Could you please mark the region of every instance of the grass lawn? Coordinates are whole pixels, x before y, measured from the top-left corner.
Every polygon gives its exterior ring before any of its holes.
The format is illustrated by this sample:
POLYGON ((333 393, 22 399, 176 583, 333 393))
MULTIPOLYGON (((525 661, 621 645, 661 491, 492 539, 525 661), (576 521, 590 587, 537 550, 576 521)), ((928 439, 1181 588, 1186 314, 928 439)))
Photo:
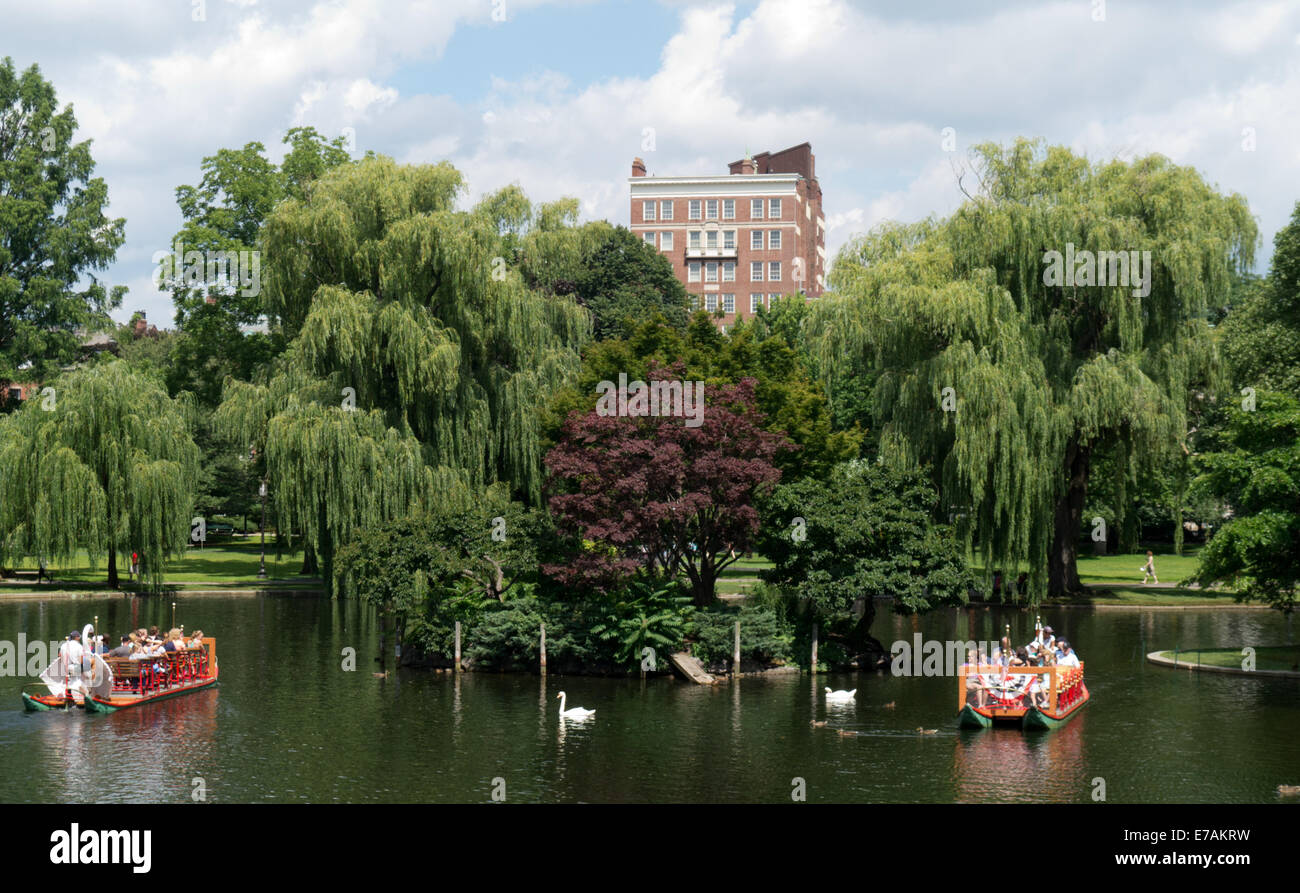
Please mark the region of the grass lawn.
POLYGON ((1235 603, 1232 593, 1227 591, 1191 589, 1176 587, 1172 588, 1144 587, 1140 585, 1133 587, 1096 589, 1087 597, 1075 599, 1068 603, 1104 605, 1155 606, 1182 606, 1186 607, 1215 606, 1235 603))
MULTIPOLYGON (((1144 575, 1140 569, 1146 562, 1145 546, 1140 552, 1097 556, 1080 551, 1077 560, 1078 571, 1081 581, 1086 584, 1099 584, 1110 583, 1133 586, 1140 590, 1144 575)), ((1156 573, 1162 583, 1177 583, 1193 574, 1197 564, 1196 553, 1200 547, 1187 545, 1182 556, 1173 555, 1171 547, 1152 548, 1156 573)), ((970 567, 978 574, 983 574, 983 567, 977 558, 971 558, 970 567)), ((1008 571, 1003 575, 1012 582, 1019 573, 1028 568, 1018 567, 1013 571, 1008 571)))
MULTIPOLYGON (((1300 670, 1300 646, 1269 646, 1255 648, 1255 670, 1267 670, 1295 671, 1300 670)), ((1241 669, 1245 658, 1241 648, 1234 648, 1181 651, 1177 652, 1177 663, 1200 664, 1241 669)), ((1175 651, 1170 650, 1159 653, 1164 657, 1174 659, 1175 651)))
MULTIPOLYGON (((260 553, 260 542, 255 536, 245 540, 236 538, 200 548, 187 548, 183 556, 169 562, 165 575, 166 583, 211 583, 256 582, 260 553)), ((50 572, 55 582, 102 583, 107 579, 106 558, 93 567, 84 552, 79 552, 77 558, 68 566, 51 565, 50 572)), ((268 537, 266 567, 269 580, 301 580, 299 573, 303 560, 303 550, 287 551, 277 560, 273 541, 268 537)), ((29 560, 15 564, 15 569, 36 570, 36 562, 29 560)), ((127 582, 126 567, 119 561, 118 569, 121 580, 127 582)), ((22 578, 22 583, 35 583, 31 578, 22 578)))

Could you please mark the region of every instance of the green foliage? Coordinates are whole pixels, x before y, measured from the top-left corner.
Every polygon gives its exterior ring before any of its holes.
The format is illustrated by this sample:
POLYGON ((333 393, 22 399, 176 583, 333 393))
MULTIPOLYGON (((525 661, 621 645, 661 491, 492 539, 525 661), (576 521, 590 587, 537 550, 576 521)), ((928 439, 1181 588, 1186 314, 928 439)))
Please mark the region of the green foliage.
POLYGON ((1187 437, 1187 397, 1194 384, 1215 378, 1214 348, 1206 318, 1252 261, 1257 230, 1243 198, 1218 194, 1198 173, 1157 156, 1094 165, 1062 148, 1021 140, 1008 147, 980 145, 973 158, 980 190, 948 220, 882 226, 842 250, 832 278, 839 294, 812 306, 804 335, 823 377, 832 383, 875 372, 872 405, 880 423, 880 448, 886 462, 933 466, 946 506, 956 512, 963 537, 973 536, 986 568, 1029 565, 1033 592, 1062 595, 1081 588, 1074 557, 1093 448, 1118 439, 1148 454, 1172 451, 1187 437), (1153 267, 1149 295, 1135 296, 1136 283, 1094 285, 1058 283, 1045 275, 1048 250, 1065 252, 1070 244, 1077 251, 1149 251, 1153 267))
POLYGON ((733 656, 734 644, 734 626, 737 620, 741 623, 741 660, 750 660, 766 665, 780 665, 793 661, 795 636, 794 625, 782 604, 772 605, 747 602, 738 607, 716 606, 696 613, 692 618, 690 630, 692 654, 707 664, 729 662, 733 656))
POLYGON ((939 605, 964 603, 972 581, 961 546, 949 528, 932 520, 936 496, 924 473, 863 461, 836 466, 826 480, 806 479, 779 487, 762 506, 761 550, 776 566, 761 576, 809 605, 831 640, 838 640, 857 650, 866 646, 876 598, 893 597, 895 611, 922 612, 939 605))
POLYGON ((1199 473, 1192 485, 1193 494, 1208 494, 1229 504, 1233 514, 1200 552, 1198 568, 1191 580, 1207 587, 1220 582, 1243 583, 1237 595, 1240 600, 1260 599, 1287 613, 1294 611, 1300 568, 1294 557, 1300 553, 1300 399, 1265 391, 1257 394, 1253 412, 1234 404, 1226 409, 1227 422, 1207 445, 1208 451, 1196 457, 1195 466, 1199 473))
POLYGON ((601 619, 590 630, 594 637, 612 647, 615 661, 621 665, 636 664, 646 659, 645 649, 651 649, 653 653, 665 655, 679 646, 693 611, 691 595, 682 592, 677 584, 655 585, 646 581, 631 581, 624 591, 615 595, 612 604, 606 606, 601 619))
POLYGON ((0 62, 0 385, 10 381, 39 382, 77 358, 82 332, 109 328, 109 312, 120 306, 126 287, 106 288, 93 273, 108 267, 124 240, 125 220, 107 218, 108 191, 103 179, 95 178, 89 140, 72 143, 77 124, 71 105, 58 109, 55 90, 34 64, 19 75, 10 57, 0 62))
POLYGON ((191 408, 169 397, 160 380, 116 360, 66 373, 54 383, 54 394, 27 401, 21 410, 0 420, 0 556, 19 554, 67 561, 82 547, 95 559, 108 552, 108 585, 117 586, 116 558, 138 550, 151 587, 161 587, 166 560, 182 552, 188 540, 199 453, 191 438, 191 408))
POLYGON ((1274 390, 1300 396, 1300 203, 1296 203, 1289 223, 1277 232, 1269 275, 1230 310, 1224 326, 1224 351, 1232 370, 1233 382, 1237 388, 1251 387, 1260 390, 1274 390))

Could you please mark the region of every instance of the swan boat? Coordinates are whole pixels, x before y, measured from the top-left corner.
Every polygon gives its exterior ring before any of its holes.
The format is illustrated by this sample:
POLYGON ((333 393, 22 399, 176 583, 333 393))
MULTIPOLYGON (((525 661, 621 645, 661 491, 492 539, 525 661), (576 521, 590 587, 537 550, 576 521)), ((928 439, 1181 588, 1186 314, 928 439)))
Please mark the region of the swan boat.
POLYGON ((961 728, 987 728, 995 724, 1019 725, 1022 729, 1053 729, 1069 721, 1088 703, 1090 696, 1084 681, 1084 668, 1081 663, 1077 668, 1064 666, 1003 668, 963 666, 958 674, 959 724, 961 728), (980 692, 985 695, 980 704, 980 692))
POLYGON ((32 711, 81 708, 90 713, 109 713, 206 689, 217 684, 219 672, 215 638, 205 637, 201 648, 171 652, 163 656, 135 661, 94 655, 93 667, 82 677, 65 672, 60 658, 40 676, 50 690, 49 694, 22 695, 25 710, 32 711))

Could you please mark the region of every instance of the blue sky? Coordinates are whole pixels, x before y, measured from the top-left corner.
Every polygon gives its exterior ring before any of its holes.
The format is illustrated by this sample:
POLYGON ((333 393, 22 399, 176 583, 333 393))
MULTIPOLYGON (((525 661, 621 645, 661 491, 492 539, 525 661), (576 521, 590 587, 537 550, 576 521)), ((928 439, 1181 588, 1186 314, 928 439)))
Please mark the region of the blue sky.
POLYGON ((1198 169, 1222 190, 1244 194, 1260 224, 1262 272, 1275 234, 1300 198, 1300 4, 1070 0, 855 2, 851 0, 764 0, 736 3, 643 0, 142 0, 122 5, 73 0, 0 0, 0 51, 23 69, 35 61, 73 108, 109 188, 112 214, 127 218, 127 241, 105 279, 132 289, 119 316, 144 308, 153 322, 171 325, 171 302, 151 288, 152 258, 180 227, 174 188, 198 181, 201 158, 219 149, 261 140, 278 158, 283 132, 302 123, 334 135, 350 127, 358 154, 370 149, 409 163, 451 160, 466 176, 469 200, 515 181, 536 201, 576 195, 585 217, 628 222, 627 177, 632 156, 643 155, 652 174, 713 174, 740 155, 811 141, 824 193, 830 252, 879 221, 950 213, 962 198, 956 182, 972 144, 1034 135, 1099 160, 1158 152, 1198 169), (944 128, 955 130, 955 150, 943 146, 944 128), (653 151, 641 148, 647 128, 655 134, 653 151))

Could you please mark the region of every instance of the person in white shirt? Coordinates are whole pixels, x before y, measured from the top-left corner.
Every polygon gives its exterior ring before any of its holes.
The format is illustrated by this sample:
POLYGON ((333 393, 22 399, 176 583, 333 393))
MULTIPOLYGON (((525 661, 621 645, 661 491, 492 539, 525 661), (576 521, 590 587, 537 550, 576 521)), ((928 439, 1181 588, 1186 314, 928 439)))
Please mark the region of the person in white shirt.
POLYGON ((1059 665, 1078 668, 1080 665, 1079 657, 1076 655, 1068 641, 1062 640, 1060 644, 1062 651, 1062 655, 1059 661, 1059 665))

